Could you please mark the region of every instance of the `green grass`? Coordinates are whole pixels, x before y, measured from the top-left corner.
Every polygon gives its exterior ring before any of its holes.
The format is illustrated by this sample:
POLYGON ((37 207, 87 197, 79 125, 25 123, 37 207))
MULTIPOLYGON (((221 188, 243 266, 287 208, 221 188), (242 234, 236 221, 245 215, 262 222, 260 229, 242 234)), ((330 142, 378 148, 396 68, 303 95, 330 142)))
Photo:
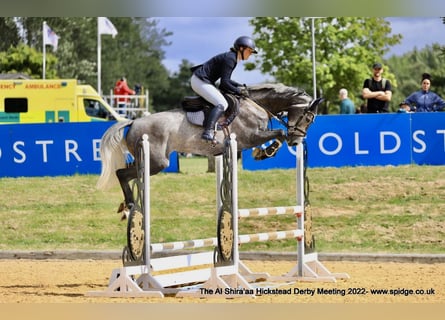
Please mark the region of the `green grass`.
MULTIPOLYGON (((389 166, 383 167, 308 168, 307 173, 310 184, 309 200, 312 217, 312 230, 318 252, 379 252, 402 253, 445 253, 445 166, 389 166)), ((115 212, 123 197, 118 185, 107 191, 99 191, 94 187, 98 177, 94 175, 77 175, 68 177, 18 178, 0 178, 3 201, 0 205, 0 250, 61 250, 65 249, 98 250, 121 250, 126 242, 126 223, 120 221, 120 215, 115 212)), ((216 233, 216 189, 215 174, 207 172, 207 157, 180 158, 181 173, 159 174, 151 178, 152 241, 159 242, 214 237, 216 233)), ((295 170, 246 171, 239 169, 239 208, 283 206, 295 205, 295 170)), ((240 234, 294 229, 295 219, 289 216, 272 216, 264 218, 248 218, 240 220, 240 234)), ((290 252, 295 250, 296 244, 295 239, 242 245, 241 251, 273 251, 290 252)))

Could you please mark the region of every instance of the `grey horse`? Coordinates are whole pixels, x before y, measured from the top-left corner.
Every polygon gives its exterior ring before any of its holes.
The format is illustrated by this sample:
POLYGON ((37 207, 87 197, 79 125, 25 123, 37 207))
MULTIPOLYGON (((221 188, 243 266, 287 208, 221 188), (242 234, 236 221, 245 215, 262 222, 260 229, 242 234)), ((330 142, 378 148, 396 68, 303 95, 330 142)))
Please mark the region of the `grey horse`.
MULTIPOLYGON (((222 154, 224 137, 227 132, 235 133, 239 151, 255 147, 276 139, 275 150, 286 140, 289 146, 298 145, 306 135, 308 128, 313 121, 317 112, 317 107, 323 99, 314 99, 303 90, 281 84, 263 84, 248 87, 249 98, 239 98, 239 112, 227 128, 216 133, 217 144, 213 144, 201 139, 202 127, 191 123, 188 119, 185 111, 181 108, 152 114, 138 119, 118 122, 110 127, 104 134, 101 141, 100 153, 102 164, 102 171, 97 183, 98 189, 105 189, 111 186, 119 180, 127 203, 132 202, 128 182, 137 176, 135 166, 127 165, 127 151, 134 156, 138 144, 143 134, 148 134, 150 145, 150 174, 154 175, 168 167, 170 154, 174 151, 208 156, 222 154), (276 118, 285 125, 286 129, 269 129, 268 125, 271 118, 276 118)), ((258 155, 259 160, 270 155, 263 154, 258 155)), ((135 157, 136 165, 139 157, 135 157)))

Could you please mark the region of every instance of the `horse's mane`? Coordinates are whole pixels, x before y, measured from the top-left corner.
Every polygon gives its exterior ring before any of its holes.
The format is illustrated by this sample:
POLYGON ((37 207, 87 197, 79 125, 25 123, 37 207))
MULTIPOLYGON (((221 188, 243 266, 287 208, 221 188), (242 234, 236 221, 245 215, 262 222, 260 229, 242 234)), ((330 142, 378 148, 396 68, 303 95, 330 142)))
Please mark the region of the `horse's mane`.
POLYGON ((286 101, 288 105, 298 105, 301 101, 301 95, 308 96, 308 95, 304 90, 300 88, 287 86, 281 83, 267 83, 254 85, 248 87, 249 93, 253 100, 277 100, 286 101))

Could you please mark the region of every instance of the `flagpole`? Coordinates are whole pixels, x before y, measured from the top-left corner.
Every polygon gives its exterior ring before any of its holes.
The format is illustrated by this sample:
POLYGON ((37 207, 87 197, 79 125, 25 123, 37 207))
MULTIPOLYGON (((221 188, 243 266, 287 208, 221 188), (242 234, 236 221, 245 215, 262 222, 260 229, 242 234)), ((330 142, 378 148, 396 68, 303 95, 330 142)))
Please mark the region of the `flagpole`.
POLYGON ((97 43, 98 41, 97 48, 98 46, 97 53, 97 89, 100 96, 102 94, 101 89, 101 39, 99 27, 99 16, 97 19, 97 32, 98 30, 97 37, 97 43))
POLYGON ((98 17, 97 20, 98 29, 97 38, 97 90, 99 94, 102 94, 101 85, 101 34, 110 34, 114 37, 113 38, 117 35, 117 31, 113 24, 105 17, 98 17))
POLYGON ((42 32, 43 40, 42 38, 43 48, 43 67, 42 78, 45 79, 46 75, 46 50, 45 37, 45 33, 46 27, 45 29, 46 21, 44 21, 42 27, 42 32))

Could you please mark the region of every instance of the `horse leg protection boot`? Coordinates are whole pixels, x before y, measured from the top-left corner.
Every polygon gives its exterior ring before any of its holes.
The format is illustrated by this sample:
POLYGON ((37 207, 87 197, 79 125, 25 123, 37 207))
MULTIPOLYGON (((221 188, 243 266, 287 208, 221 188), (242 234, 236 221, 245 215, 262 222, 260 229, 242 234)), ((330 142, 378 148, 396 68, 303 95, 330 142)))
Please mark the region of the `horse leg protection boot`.
POLYGON ((221 115, 224 113, 224 108, 223 106, 219 104, 212 109, 210 113, 206 124, 205 129, 202 135, 202 139, 212 141, 214 140, 214 135, 215 127, 216 123, 221 115))

